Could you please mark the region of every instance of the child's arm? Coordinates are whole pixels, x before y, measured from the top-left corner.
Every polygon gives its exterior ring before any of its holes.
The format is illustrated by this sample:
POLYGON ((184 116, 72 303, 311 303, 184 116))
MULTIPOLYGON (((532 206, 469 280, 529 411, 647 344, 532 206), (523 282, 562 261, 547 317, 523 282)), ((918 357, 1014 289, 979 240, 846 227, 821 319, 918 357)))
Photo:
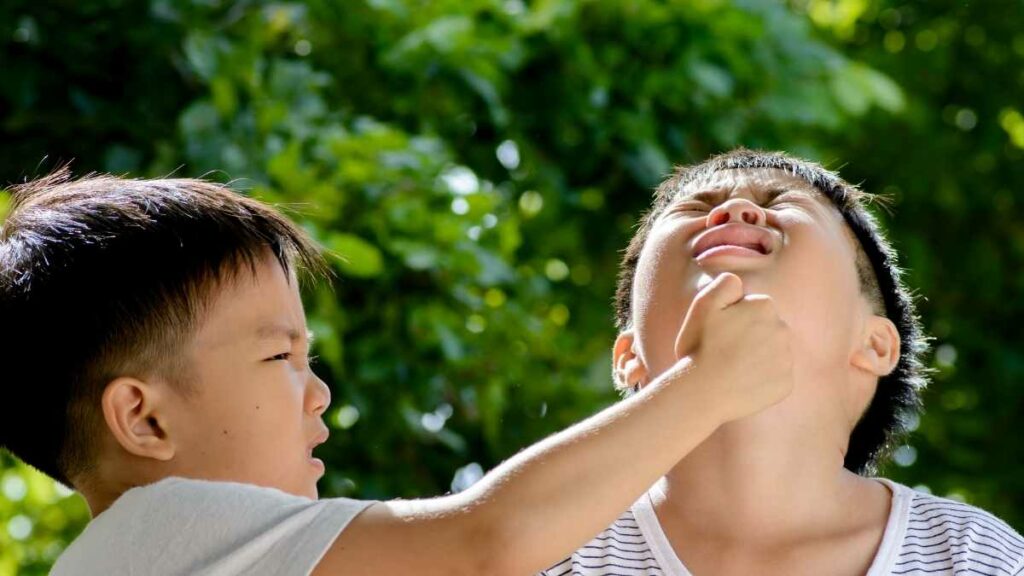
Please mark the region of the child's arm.
POLYGON ((744 297, 739 277, 723 273, 696 298, 683 325, 677 346, 693 352, 635 395, 509 459, 464 493, 428 500, 377 503, 354 520, 336 540, 314 572, 317 576, 406 574, 429 575, 529 575, 549 566, 604 529, 652 484, 722 424, 760 410, 785 398, 792 386, 788 331, 767 297, 744 297))

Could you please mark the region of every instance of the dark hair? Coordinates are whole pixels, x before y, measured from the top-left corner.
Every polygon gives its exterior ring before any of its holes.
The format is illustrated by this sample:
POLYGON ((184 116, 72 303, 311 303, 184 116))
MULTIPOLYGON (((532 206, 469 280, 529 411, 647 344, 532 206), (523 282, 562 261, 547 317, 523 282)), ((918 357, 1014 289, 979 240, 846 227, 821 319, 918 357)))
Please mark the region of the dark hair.
POLYGON ((104 386, 118 376, 164 376, 187 391, 187 362, 182 348, 194 334, 218 284, 247 269, 253 270, 269 250, 286 271, 322 272, 319 250, 303 231, 272 208, 216 183, 192 179, 134 180, 95 174, 73 181, 66 168, 46 177, 11 188, 11 209, 0 230, 0 356, 6 409, 0 417, 0 445, 46 474, 69 485, 95 463, 95 451, 102 420, 99 402, 104 386))
POLYGON ((851 434, 844 465, 848 469, 860 474, 872 474, 906 436, 908 419, 921 411, 920 393, 928 381, 928 371, 921 362, 928 347, 928 339, 923 333, 910 292, 903 283, 894 250, 884 235, 876 219, 866 208, 867 194, 818 164, 792 157, 784 153, 738 149, 711 158, 699 164, 680 167, 657 188, 651 209, 644 215, 622 259, 615 300, 616 325, 621 331, 632 324, 631 305, 633 282, 640 253, 656 220, 684 186, 707 178, 719 171, 743 169, 779 169, 804 180, 823 194, 838 208, 858 244, 857 268, 862 291, 878 312, 893 321, 900 335, 901 356, 892 374, 880 378, 875 395, 851 434))

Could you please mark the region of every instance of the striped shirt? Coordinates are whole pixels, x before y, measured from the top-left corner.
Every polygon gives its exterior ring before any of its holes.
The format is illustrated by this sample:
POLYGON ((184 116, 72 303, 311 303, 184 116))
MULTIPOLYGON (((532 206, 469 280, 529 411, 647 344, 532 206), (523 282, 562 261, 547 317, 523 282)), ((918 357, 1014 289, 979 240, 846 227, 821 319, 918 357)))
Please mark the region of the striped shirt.
MULTIPOLYGON (((909 576, 944 575, 1024 576, 1024 538, 998 518, 976 507, 923 493, 886 479, 879 479, 893 491, 890 514, 881 544, 866 576, 905 575, 909 576)), ((650 494, 645 494, 607 529, 563 561, 542 572, 540 576, 692 576, 675 553, 657 519, 650 494)))

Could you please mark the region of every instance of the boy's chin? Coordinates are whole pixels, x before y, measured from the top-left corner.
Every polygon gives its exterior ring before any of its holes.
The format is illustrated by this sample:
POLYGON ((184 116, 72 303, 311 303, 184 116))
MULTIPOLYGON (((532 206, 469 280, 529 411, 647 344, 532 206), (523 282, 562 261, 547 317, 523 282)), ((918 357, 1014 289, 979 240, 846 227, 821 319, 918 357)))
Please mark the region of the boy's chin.
POLYGON ((293 486, 270 485, 266 486, 291 495, 315 500, 318 499, 318 489, 316 483, 313 482, 308 484, 297 486, 291 485, 293 486))
POLYGON ((313 499, 318 499, 319 493, 317 483, 319 476, 306 475, 306 477, 293 483, 287 488, 282 487, 281 490, 297 496, 313 499))
POLYGON ((759 255, 755 257, 744 255, 722 254, 700 258, 693 260, 697 267, 713 277, 724 272, 731 272, 740 275, 744 273, 760 271, 769 268, 774 260, 771 255, 759 255))
POLYGON ((768 287, 774 284, 772 280, 773 271, 771 267, 758 263, 749 266, 737 265, 721 265, 720 259, 716 259, 707 266, 699 266, 700 271, 696 284, 696 291, 698 292, 709 284, 722 273, 732 273, 738 276, 742 281, 745 293, 768 293, 768 287))

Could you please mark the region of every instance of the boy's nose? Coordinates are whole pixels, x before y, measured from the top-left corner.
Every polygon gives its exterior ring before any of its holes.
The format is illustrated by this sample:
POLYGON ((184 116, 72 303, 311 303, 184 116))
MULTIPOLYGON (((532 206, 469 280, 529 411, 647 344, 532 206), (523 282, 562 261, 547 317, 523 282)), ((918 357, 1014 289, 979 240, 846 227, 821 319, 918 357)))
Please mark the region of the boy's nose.
POLYGON ((708 228, 732 222, 754 225, 764 225, 766 220, 764 209, 751 201, 744 198, 733 198, 713 208, 708 215, 708 228))
POLYGON ((331 403, 331 393, 329 388, 324 381, 315 375, 311 375, 311 381, 309 385, 308 400, 307 399, 309 412, 315 416, 319 416, 324 413, 331 403))

